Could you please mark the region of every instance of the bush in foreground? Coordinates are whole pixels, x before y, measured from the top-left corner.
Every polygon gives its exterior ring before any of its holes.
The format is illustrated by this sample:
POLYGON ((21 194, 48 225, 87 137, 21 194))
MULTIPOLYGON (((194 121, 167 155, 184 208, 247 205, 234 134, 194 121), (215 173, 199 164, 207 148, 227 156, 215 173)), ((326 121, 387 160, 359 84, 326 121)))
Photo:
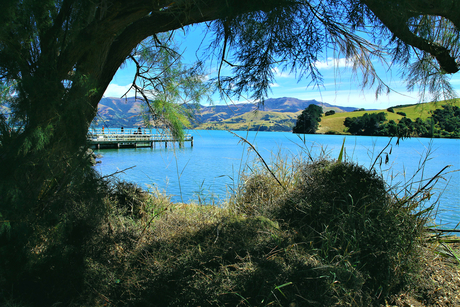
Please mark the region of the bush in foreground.
MULTIPOLYGON (((87 241, 81 247, 82 259, 80 277, 67 286, 77 290, 70 296, 47 296, 46 304, 62 303, 69 306, 326 306, 338 305, 363 306, 377 305, 408 283, 407 278, 418 272, 417 243, 424 220, 412 214, 413 205, 399 201, 391 194, 380 176, 355 164, 321 160, 310 163, 301 162, 295 167, 279 168, 277 174, 283 187, 268 173, 260 171, 245 178, 246 184, 227 208, 171 203, 168 198, 158 193, 148 196, 134 185, 119 183, 109 189, 105 200, 106 214, 87 241)), ((28 290, 36 281, 22 289, 15 289, 15 297, 21 297, 25 306, 33 306, 35 293, 31 295, 28 290)), ((35 277, 46 273, 46 267, 37 267, 35 277)), ((62 245, 70 244, 64 235, 62 245)), ((53 287, 53 280, 47 280, 49 286, 53 287)), ((4 286, 8 281, 0 280, 4 286)))
MULTIPOLYGON (((418 270, 418 245, 425 219, 414 214, 414 203, 405 203, 397 199, 381 177, 374 172, 352 163, 340 163, 324 160, 309 163, 301 163, 296 170, 296 174, 286 192, 277 198, 260 204, 259 210, 248 211, 244 201, 249 198, 258 199, 257 194, 270 190, 267 186, 267 180, 275 184, 270 174, 253 176, 249 182, 251 186, 264 185, 264 188, 244 190, 235 206, 243 214, 260 214, 280 223, 282 229, 295 233, 295 243, 309 245, 308 253, 316 256, 328 265, 353 275, 349 280, 340 280, 337 285, 344 295, 354 293, 352 302, 358 294, 360 301, 369 303, 378 301, 392 292, 400 290, 418 270)), ((337 301, 343 299, 342 295, 337 295, 337 301)))

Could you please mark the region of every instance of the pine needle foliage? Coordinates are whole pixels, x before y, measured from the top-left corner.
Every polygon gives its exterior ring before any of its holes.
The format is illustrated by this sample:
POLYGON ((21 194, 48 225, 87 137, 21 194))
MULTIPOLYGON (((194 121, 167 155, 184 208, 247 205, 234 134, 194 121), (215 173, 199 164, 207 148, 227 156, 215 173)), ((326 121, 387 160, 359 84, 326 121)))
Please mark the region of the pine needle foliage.
POLYGON ((145 104, 143 113, 145 125, 149 127, 153 126, 171 133, 175 138, 182 140, 184 136, 183 129, 189 127, 200 107, 200 102, 209 95, 211 88, 211 83, 205 81, 205 76, 202 65, 198 62, 188 66, 182 63, 181 54, 178 53, 178 48, 174 40, 174 33, 157 35, 144 41, 133 51, 128 60, 134 63, 136 67, 136 73, 130 88, 124 96, 131 95, 133 90, 136 98, 141 98, 145 104))

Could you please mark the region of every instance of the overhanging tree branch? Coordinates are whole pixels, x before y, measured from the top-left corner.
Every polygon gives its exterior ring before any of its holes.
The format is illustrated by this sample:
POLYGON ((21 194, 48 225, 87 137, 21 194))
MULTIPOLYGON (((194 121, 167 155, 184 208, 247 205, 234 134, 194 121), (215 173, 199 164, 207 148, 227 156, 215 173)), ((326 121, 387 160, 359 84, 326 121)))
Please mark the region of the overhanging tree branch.
POLYGON ((438 62, 442 69, 448 73, 455 73, 459 71, 459 66, 455 58, 450 54, 450 50, 433 41, 429 41, 416 35, 410 31, 408 24, 408 19, 414 15, 409 14, 400 7, 389 9, 385 2, 374 0, 364 0, 364 2, 374 13, 380 20, 394 35, 407 44, 426 52, 430 54, 437 59, 438 62))

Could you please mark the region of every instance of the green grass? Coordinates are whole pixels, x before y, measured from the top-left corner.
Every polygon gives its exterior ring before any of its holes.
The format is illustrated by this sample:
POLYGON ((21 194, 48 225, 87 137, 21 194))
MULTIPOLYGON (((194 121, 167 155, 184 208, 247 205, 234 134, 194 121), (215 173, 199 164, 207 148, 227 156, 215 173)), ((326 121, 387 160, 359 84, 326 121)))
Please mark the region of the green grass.
MULTIPOLYGON (((259 111, 255 112, 250 112, 224 120, 217 122, 212 122, 206 123, 199 125, 196 129, 207 129, 226 130, 224 129, 233 130, 247 130, 252 127, 256 127, 262 125, 269 127, 273 127, 277 124, 290 125, 286 121, 296 120, 299 112, 295 113, 284 113, 276 112, 259 111)), ((292 126, 295 124, 291 124, 292 126)))
POLYGON ((432 103, 422 103, 409 106, 393 107, 395 113, 388 112, 386 109, 380 110, 339 113, 325 117, 323 116, 317 133, 325 133, 329 131, 334 131, 340 134, 345 134, 346 127, 343 124, 346 117, 356 117, 363 116, 364 112, 370 114, 384 112, 387 116, 387 121, 392 120, 396 122, 403 117, 395 112, 401 112, 405 113, 407 117, 414 121, 419 117, 425 119, 431 116, 429 112, 439 108, 444 104, 449 103, 460 107, 460 98, 453 101, 432 103))

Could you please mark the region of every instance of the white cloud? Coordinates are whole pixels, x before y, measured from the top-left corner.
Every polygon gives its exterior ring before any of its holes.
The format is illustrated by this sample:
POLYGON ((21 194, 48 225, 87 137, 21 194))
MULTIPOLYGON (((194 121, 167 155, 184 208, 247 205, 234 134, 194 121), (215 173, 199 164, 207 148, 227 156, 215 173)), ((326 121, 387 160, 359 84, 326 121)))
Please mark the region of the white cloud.
POLYGON ((358 91, 360 90, 339 90, 337 91, 325 91, 314 93, 304 93, 300 99, 314 99, 336 105, 345 106, 351 106, 359 108, 362 107, 366 109, 384 109, 391 106, 406 104, 412 104, 418 102, 417 98, 412 93, 406 92, 402 92, 398 93, 392 92, 388 95, 381 95, 377 100, 374 91, 370 90, 358 91))
POLYGON ((273 73, 274 73, 275 77, 280 78, 289 78, 294 77, 294 76, 288 73, 282 71, 278 68, 276 67, 272 69, 273 73))
POLYGON ((352 66, 352 62, 348 59, 344 58, 338 58, 340 59, 330 57, 325 61, 316 61, 315 64, 318 69, 324 69, 341 68, 350 67, 352 66))
MULTIPOLYGON (((120 85, 112 83, 107 87, 107 88, 104 94, 105 97, 120 97, 124 95, 129 89, 131 85, 132 84, 124 85, 120 85)), ((132 91, 126 96, 131 97, 129 96, 134 96, 134 92, 132 91)))
POLYGON ((277 83, 271 83, 270 86, 270 88, 276 87, 280 87, 281 86, 277 83))

